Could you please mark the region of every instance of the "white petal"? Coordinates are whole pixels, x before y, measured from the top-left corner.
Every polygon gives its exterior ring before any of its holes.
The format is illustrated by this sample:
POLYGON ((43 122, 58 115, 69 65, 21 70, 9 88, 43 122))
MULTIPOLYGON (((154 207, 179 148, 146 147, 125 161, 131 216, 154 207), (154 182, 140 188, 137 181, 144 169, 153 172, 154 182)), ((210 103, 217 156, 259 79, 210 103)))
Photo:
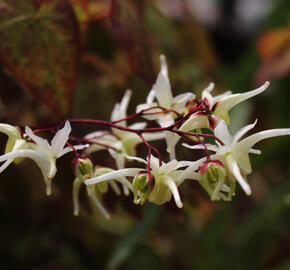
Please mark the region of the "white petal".
POLYGON ((247 195, 251 195, 251 189, 249 185, 245 179, 242 176, 240 172, 240 170, 237 163, 232 157, 231 155, 228 155, 226 159, 227 163, 226 164, 228 168, 233 175, 239 183, 244 191, 247 195))
POLYGON ((256 149, 249 149, 249 153, 260 155, 261 153, 261 151, 256 149))
POLYGON ((150 133, 143 133, 143 137, 144 137, 146 141, 153 141, 163 139, 165 138, 165 136, 164 132, 154 132, 150 133))
POLYGON ((73 196, 72 194, 73 199, 74 211, 74 215, 77 216, 79 215, 79 193, 81 185, 84 182, 81 179, 77 178, 74 180, 73 187, 73 196))
POLYGON ((71 126, 69 122, 70 121, 66 121, 64 127, 57 132, 51 142, 51 150, 54 156, 59 157, 62 152, 65 145, 69 137, 69 135, 71 131, 71 126))
POLYGON ((110 219, 110 216, 106 210, 100 202, 95 193, 96 192, 90 192, 90 195, 89 195, 94 204, 100 211, 106 219, 110 219))
POLYGON ((175 181, 177 185, 181 184, 185 179, 198 179, 198 176, 196 172, 195 172, 204 161, 206 161, 206 158, 203 158, 197 161, 193 162, 192 163, 192 164, 186 168, 176 180, 177 181, 175 181))
POLYGON ((207 100, 209 103, 211 109, 214 103, 212 95, 210 94, 212 90, 213 90, 215 85, 213 84, 215 83, 210 83, 207 88, 205 88, 202 92, 202 99, 207 99, 207 100))
POLYGON ((135 160, 141 163, 147 164, 147 161, 141 158, 133 156, 128 156, 130 155, 123 154, 127 159, 131 160, 135 160))
POLYGON ((132 93, 132 91, 131 90, 127 90, 125 93, 125 94, 120 104, 121 113, 122 112, 123 112, 125 116, 127 111, 127 110, 130 100, 132 93))
POLYGON ((254 90, 244 93, 235 94, 224 97, 219 100, 219 103, 215 111, 218 115, 218 113, 228 112, 231 108, 240 103, 248 99, 261 93, 266 90, 270 83, 269 82, 265 82, 262 86, 254 90))
POLYGON ((37 164, 41 171, 48 188, 48 195, 50 194, 49 192, 50 182, 53 178, 55 175, 57 170, 55 164, 55 160, 35 150, 17 150, 12 152, 11 152, 4 155, 0 156, 0 162, 5 161, 10 159, 23 158, 29 158, 31 159, 37 164))
POLYGON ((163 107, 168 109, 171 107, 172 101, 172 94, 169 80, 167 76, 161 70, 157 78, 157 80, 153 88, 155 92, 155 95, 158 101, 159 105, 163 107))
MULTIPOLYGON (((59 158, 60 157, 72 151, 73 151, 73 149, 69 147, 67 147, 63 149, 62 152, 59 153, 57 157, 59 158)), ((73 147, 77 150, 81 150, 89 147, 89 144, 84 144, 86 145, 74 145, 73 147)))
POLYGON ((179 192, 176 185, 173 180, 169 177, 166 177, 166 183, 169 188, 171 191, 173 195, 176 205, 180 208, 184 207, 183 206, 183 205, 180 198, 179 192))
POLYGON ((135 123, 129 126, 129 128, 134 129, 144 129, 147 125, 147 123, 145 122, 138 122, 136 123, 135 123))
MULTIPOLYGON (((152 155, 151 154, 150 165, 151 169, 154 171, 158 171, 160 167, 159 166, 159 159, 152 155)), ((162 164, 164 164, 163 161, 162 164)))
POLYGON ((219 101, 221 99, 227 96, 232 95, 232 91, 227 91, 223 93, 222 94, 214 96, 213 98, 213 102, 215 103, 219 101))
POLYGON ((160 55, 160 68, 161 68, 160 72, 163 73, 167 78, 168 76, 168 69, 166 61, 166 57, 164 55, 160 55))
POLYGON ((155 93, 154 89, 151 89, 146 99, 146 103, 149 105, 152 104, 155 98, 155 93))
POLYGON ((273 137, 281 136, 290 135, 290 129, 272 129, 270 130, 262 131, 254 134, 244 139, 240 142, 238 144, 238 148, 250 149, 251 148, 257 143, 262 140, 273 137))
POLYGON ((233 136, 233 140, 232 143, 234 144, 238 143, 238 142, 242 137, 244 135, 256 125, 257 121, 256 119, 255 122, 252 124, 246 126, 242 128, 233 136))
POLYGON ((117 153, 115 157, 116 165, 117 169, 123 169, 125 166, 125 158, 123 154, 117 153))
POLYGON ((1 166, 0 169, 0 173, 1 173, 12 163, 14 159, 10 159, 6 160, 1 166))
POLYGON ((46 139, 44 139, 34 134, 31 129, 27 126, 25 128, 25 133, 40 147, 45 151, 48 153, 51 153, 51 147, 46 139))
MULTIPOLYGON (((185 143, 181 144, 185 147, 192 149, 198 149, 205 150, 204 146, 201 144, 193 145, 189 145, 185 143)), ((209 144, 205 144, 208 150, 216 152, 218 151, 218 147, 214 145, 209 144)))
MULTIPOLYGON (((92 132, 86 135, 85 138, 88 139, 92 139, 96 137, 98 138, 99 137, 105 133, 105 134, 109 132, 107 131, 95 131, 93 132, 92 132)), ((114 136, 107 134, 109 135, 105 135, 105 136, 109 136, 113 137, 114 136)), ((103 138, 102 136, 101 138, 103 138)))
POLYGON ((232 142, 232 137, 229 132, 228 129, 226 122, 222 119, 221 119, 218 124, 214 130, 214 132, 215 136, 219 138, 225 145, 230 145, 232 142))
POLYGON ((190 100, 195 98, 195 95, 193 93, 187 92, 189 93, 185 93, 175 96, 173 99, 172 109, 176 110, 177 112, 182 113, 185 111, 185 104, 190 100))
POLYGON ((111 186, 115 193, 119 196, 121 195, 121 191, 119 187, 115 182, 116 181, 109 181, 110 186, 111 186))
POLYGON ((174 119, 172 114, 171 113, 167 113, 165 114, 160 114, 157 120, 158 124, 162 127, 166 127, 170 126, 174 123, 174 119))
POLYGON ((21 137, 21 135, 18 129, 15 127, 11 125, 7 124, 2 124, 1 122, 0 127, 0 132, 1 132, 5 134, 9 137, 12 137, 16 139, 16 138, 20 139, 21 137))
POLYGON ((177 168, 178 164, 178 162, 175 158, 174 160, 172 160, 169 162, 164 164, 159 168, 159 172, 162 173, 169 173, 177 168))
POLYGON ((142 169, 138 168, 127 168, 125 169, 118 170, 93 178, 89 179, 85 181, 85 184, 88 185, 99 183, 105 181, 112 180, 112 179, 114 180, 122 176, 136 176, 136 174, 142 169))

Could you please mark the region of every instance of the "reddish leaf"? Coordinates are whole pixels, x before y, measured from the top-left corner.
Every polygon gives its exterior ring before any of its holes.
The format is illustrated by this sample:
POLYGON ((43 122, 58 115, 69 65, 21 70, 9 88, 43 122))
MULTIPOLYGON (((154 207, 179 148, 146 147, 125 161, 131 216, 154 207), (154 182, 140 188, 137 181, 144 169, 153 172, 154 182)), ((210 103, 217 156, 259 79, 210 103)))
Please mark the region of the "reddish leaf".
POLYGON ((112 4, 112 0, 88 0, 89 19, 90 21, 94 21, 105 18, 106 17, 110 14, 111 4, 112 4))
POLYGON ((79 50, 79 34, 76 19, 69 3, 65 0, 0 0, 0 57, 5 67, 18 81, 23 86, 54 111, 63 116, 67 115, 70 111, 77 75, 80 55, 79 50))
POLYGON ((152 58, 152 47, 149 35, 144 25, 143 17, 144 6, 143 8, 144 1, 122 0, 123 1, 114 0, 113 3, 110 14, 111 28, 117 42, 126 49, 132 70, 150 85, 154 84, 155 76, 152 58))
POLYGON ((86 0, 69 0, 74 10, 79 26, 80 33, 83 46, 85 43, 87 34, 89 17, 89 10, 88 1, 86 0))

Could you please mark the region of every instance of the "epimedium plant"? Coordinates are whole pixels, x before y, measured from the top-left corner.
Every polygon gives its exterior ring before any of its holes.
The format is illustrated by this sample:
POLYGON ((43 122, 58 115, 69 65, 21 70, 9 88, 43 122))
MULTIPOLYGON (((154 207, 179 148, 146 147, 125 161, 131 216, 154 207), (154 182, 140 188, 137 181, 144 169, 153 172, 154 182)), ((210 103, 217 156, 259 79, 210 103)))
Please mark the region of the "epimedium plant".
POLYGON ((78 215, 80 210, 79 203, 79 191, 83 184, 86 188, 87 194, 94 204, 106 218, 111 217, 102 204, 102 195, 112 188, 119 196, 122 192, 128 196, 132 191, 134 196, 133 202, 142 205, 147 201, 161 205, 173 199, 179 208, 184 207, 178 190, 184 181, 198 181, 213 201, 230 201, 235 194, 237 182, 247 195, 251 195, 251 187, 246 178, 252 171, 249 154, 260 154, 261 151, 251 148, 258 142, 265 139, 278 136, 290 135, 290 129, 275 129, 258 132, 247 137, 243 138, 246 133, 255 126, 256 122, 241 128, 233 137, 229 132, 228 127, 230 119, 228 112, 235 106, 244 101, 265 91, 269 85, 268 81, 260 87, 247 93, 233 94, 229 91, 219 96, 212 96, 211 92, 215 86, 211 83, 203 92, 200 100, 192 93, 186 93, 173 97, 168 76, 168 71, 165 57, 161 55, 161 68, 156 81, 148 95, 146 103, 137 106, 135 114, 127 115, 127 110, 131 96, 131 91, 126 91, 122 101, 114 106, 110 121, 91 119, 70 119, 53 127, 32 129, 28 127, 20 128, 5 124, 0 124, 0 131, 8 136, 5 152, 0 158, 0 162, 4 162, 0 168, 0 173, 11 164, 20 162, 25 158, 30 158, 37 164, 41 171, 47 187, 46 191, 47 195, 51 195, 51 183, 57 171, 56 160, 69 152, 73 152, 75 156, 73 160, 75 179, 73 185, 73 192, 74 214, 78 215), (71 126, 76 123, 85 125, 106 126, 107 130, 98 130, 83 137, 71 137, 71 126), (175 152, 176 147, 186 147, 193 150, 204 149, 205 156, 197 160, 179 160, 175 152), (116 169, 106 167, 106 164, 95 164, 91 154, 97 151, 108 151, 116 164, 116 169), (155 140, 162 140, 166 142, 169 160, 155 147, 150 142, 155 140), (144 144, 147 149, 147 157, 140 157, 136 150, 137 144, 144 144), (54 134, 51 143, 36 134, 40 132, 46 132, 54 134), (126 161, 136 160, 141 165, 134 167, 128 167, 126 161), (127 125, 127 120, 134 120, 141 117, 147 121, 137 122, 131 125, 127 125), (158 127, 146 127, 149 121, 155 123, 158 127), (178 144, 181 138, 189 143, 178 144))

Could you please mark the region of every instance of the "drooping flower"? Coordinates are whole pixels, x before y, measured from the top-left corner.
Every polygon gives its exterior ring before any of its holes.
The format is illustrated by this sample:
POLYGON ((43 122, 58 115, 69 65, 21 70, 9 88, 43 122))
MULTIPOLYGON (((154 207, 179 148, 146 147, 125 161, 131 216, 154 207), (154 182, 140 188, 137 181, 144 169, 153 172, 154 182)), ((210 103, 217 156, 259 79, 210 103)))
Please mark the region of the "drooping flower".
MULTIPOLYGON (((117 151, 109 148, 109 152, 116 161, 117 168, 122 170, 125 166, 125 158, 123 154, 127 155, 132 156, 136 155, 135 149, 138 144, 143 143, 139 136, 135 133, 125 131, 114 128, 111 129, 112 132, 104 131, 97 131, 86 135, 85 139, 88 139, 97 143, 93 144, 87 149, 88 153, 93 153, 93 152, 106 149, 104 145, 108 145, 113 147, 117 149, 117 151)), ((121 102, 116 104, 112 112, 111 117, 112 122, 122 119, 126 118, 127 114, 127 110, 130 99, 132 92, 128 90, 125 94, 121 102)), ((144 133, 144 138, 148 141, 163 139, 165 135, 161 132, 156 132, 154 133, 144 133)), ((138 122, 129 126, 129 128, 134 129, 141 129, 145 128, 147 124, 144 122, 138 122)), ((118 126, 127 127, 126 121, 118 122, 118 126)))
MULTIPOLYGON (((190 92, 178 95, 175 97, 173 97, 171 89, 170 82, 168 76, 168 70, 165 55, 160 55, 161 68, 157 78, 156 82, 147 97, 146 103, 138 105, 136 111, 139 112, 146 109, 158 106, 168 110, 172 110, 172 112, 169 112, 144 116, 145 118, 150 120, 154 120, 162 127, 166 127, 172 125, 174 121, 178 116, 175 112, 182 114, 184 113, 186 109, 185 106, 188 101, 195 98, 194 94, 190 92)), ((168 146, 174 134, 169 132, 165 132, 166 140, 168 146)), ((173 147, 169 151, 171 155, 171 159, 175 159, 175 155, 173 147)), ((151 113, 156 113, 161 111, 158 108, 150 110, 151 113)))
MULTIPOLYGON (((88 179, 93 177, 97 177, 114 171, 113 169, 102 167, 96 166, 95 169, 89 159, 80 158, 77 163, 76 174, 75 172, 76 177, 73 184, 73 195, 74 213, 75 217, 79 215, 79 194, 81 185, 88 179)), ((107 182, 98 183, 91 185, 86 185, 87 194, 93 203, 103 215, 103 216, 109 220, 110 216, 100 201, 100 196, 108 191, 108 184, 111 186, 117 195, 120 195, 121 193, 116 181, 121 183, 126 186, 128 190, 132 190, 132 185, 125 177, 121 176, 111 180, 107 182)))
MULTIPOLYGON (((19 158, 29 158, 33 160, 39 167, 41 171, 45 181, 46 185, 46 194, 49 195, 51 194, 51 181, 54 177, 56 173, 57 169, 55 163, 56 159, 74 150, 69 147, 65 147, 66 143, 68 139, 71 128, 70 123, 67 121, 62 129, 59 130, 55 135, 50 145, 47 140, 35 135, 29 127, 25 127, 26 134, 33 142, 26 142, 25 148, 15 148, 17 140, 22 142, 25 139, 17 139, 14 145, 11 149, 9 147, 10 152, 0 156, 0 162, 7 161, 12 161, 19 158)), ((87 145, 78 145, 74 147, 77 150, 83 149, 87 147, 87 145)))
MULTIPOLYGON (((191 166, 192 162, 173 160, 167 163, 163 163, 159 167, 159 159, 151 155, 150 164, 150 174, 154 179, 154 184, 150 183, 148 175, 142 176, 144 169, 138 168, 129 168, 113 171, 115 172, 108 173, 101 176, 86 180, 85 183, 88 185, 99 183, 113 179, 118 176, 131 177, 136 177, 133 181, 134 202, 138 204, 143 204, 147 200, 156 204, 163 204, 171 200, 172 194, 176 204, 179 208, 183 207, 178 190, 178 186, 186 179, 196 179, 196 173, 188 171, 188 173, 184 174, 184 170, 179 168, 191 166)), ((127 156, 128 159, 136 160, 147 165, 147 161, 141 158, 127 156)))
MULTIPOLYGON (((230 120, 228 112, 235 106, 244 101, 265 91, 269 85, 269 82, 265 82, 263 85, 256 89, 243 93, 232 94, 230 91, 226 92, 223 94, 213 97, 211 93, 214 88, 214 84, 210 83, 208 87, 202 91, 202 100, 204 103, 208 112, 197 112, 190 116, 190 118, 183 123, 178 130, 185 132, 189 132, 193 131, 197 129, 204 128, 214 129, 222 118, 228 125, 230 120)), ((171 139, 168 149, 169 151, 176 145, 180 138, 176 133, 171 139)))
MULTIPOLYGON (((246 176, 252 172, 251 164, 249 157, 249 153, 258 154, 262 153, 258 150, 252 149, 252 147, 260 141, 269 138, 279 136, 290 135, 290 129, 273 129, 259 132, 249 136, 241 140, 242 137, 251 129, 255 126, 256 122, 250 125, 245 126, 241 129, 232 137, 229 132, 225 121, 221 120, 217 126, 214 131, 215 136, 221 140, 224 144, 223 146, 217 142, 217 145, 206 145, 209 150, 216 152, 211 157, 212 160, 217 160, 221 161, 224 165, 227 171, 227 177, 233 182, 237 181, 241 186, 244 191, 247 195, 250 195, 252 191, 247 181, 246 176)), ((200 149, 204 147, 200 145, 192 146, 185 144, 183 145, 187 147, 193 149, 200 149)))

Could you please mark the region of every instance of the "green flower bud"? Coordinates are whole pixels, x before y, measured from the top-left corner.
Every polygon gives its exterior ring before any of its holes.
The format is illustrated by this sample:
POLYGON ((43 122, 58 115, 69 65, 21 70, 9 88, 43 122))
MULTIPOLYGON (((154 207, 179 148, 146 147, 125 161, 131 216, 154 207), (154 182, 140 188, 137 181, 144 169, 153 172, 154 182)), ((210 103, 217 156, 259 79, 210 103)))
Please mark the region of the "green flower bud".
POLYGON ((151 191, 150 187, 150 183, 148 175, 146 172, 139 172, 135 177, 133 180, 132 185, 133 192, 134 196, 134 203, 137 204, 141 204, 142 206, 149 196, 151 191))
POLYGON ((88 174, 92 173, 93 169, 93 165, 90 159, 86 158, 78 158, 76 162, 76 167, 75 172, 76 170, 76 175, 77 177, 82 176, 84 176, 88 174))
POLYGON ((214 161, 208 161, 203 163, 200 167, 198 171, 198 178, 201 185, 207 192, 210 196, 212 201, 217 201, 224 197, 220 192, 225 182, 226 176, 226 170, 221 162, 217 160, 212 160, 214 161))

